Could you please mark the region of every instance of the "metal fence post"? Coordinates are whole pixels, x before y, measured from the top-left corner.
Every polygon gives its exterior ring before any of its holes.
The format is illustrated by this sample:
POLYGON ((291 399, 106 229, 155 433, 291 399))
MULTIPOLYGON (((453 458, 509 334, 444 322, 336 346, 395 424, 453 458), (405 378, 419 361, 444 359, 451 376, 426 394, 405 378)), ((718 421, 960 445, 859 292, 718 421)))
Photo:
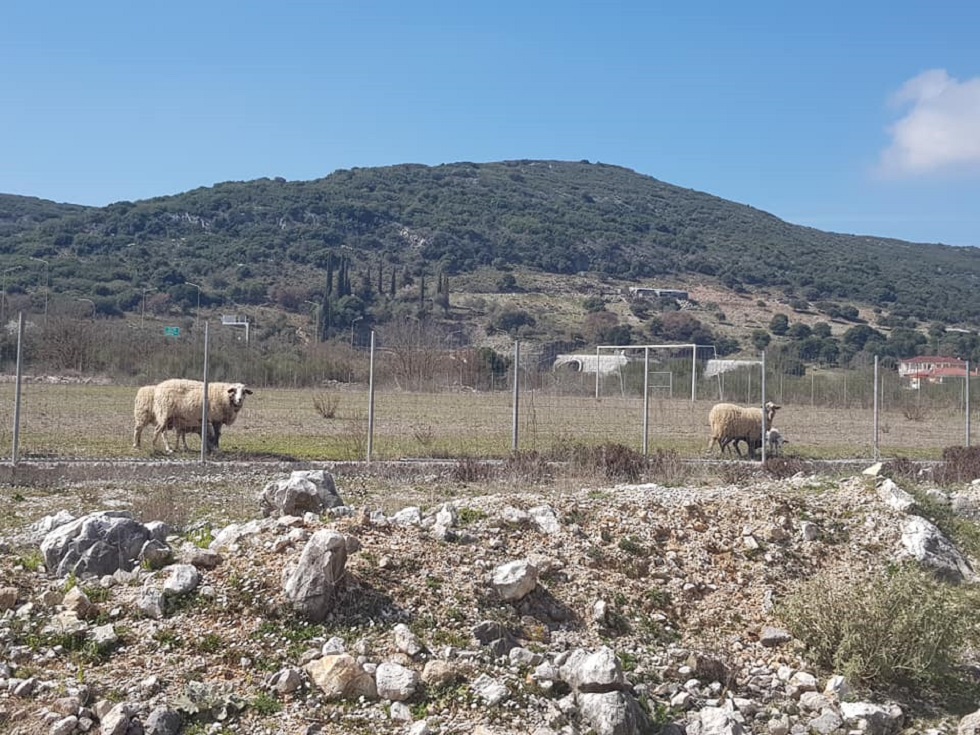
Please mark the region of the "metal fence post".
MULTIPOLYGON (((760 383, 762 410, 762 416, 761 453, 760 458, 762 463, 765 464, 767 457, 767 424, 766 371, 766 354, 764 349, 761 353, 761 379, 760 383)), ((748 449, 751 460, 751 443, 748 449)))
POLYGON ((649 347, 644 347, 644 388, 643 411, 643 454, 647 457, 649 446, 649 347))
POLYGON ((879 395, 878 391, 879 379, 879 357, 875 354, 874 361, 874 390, 873 413, 873 459, 877 461, 880 457, 879 436, 879 395))
POLYGON ((512 441, 512 451, 517 453, 519 445, 519 387, 520 383, 519 378, 520 344, 519 340, 514 343, 514 368, 513 391, 512 441))
POLYGON ((201 428, 201 444, 200 461, 204 464, 207 460, 208 445, 209 411, 208 399, 209 397, 209 322, 206 320, 204 324, 203 375, 202 427, 201 428))
POLYGON ((370 337, 369 378, 368 417, 368 430, 366 456, 366 462, 370 463, 372 459, 374 426, 375 391, 374 378, 375 356, 375 333, 372 329, 370 337))
POLYGON ((965 388, 965 444, 968 448, 971 443, 971 428, 970 383, 970 361, 966 359, 965 388))
POLYGON ((22 363, 24 332, 24 313, 21 311, 18 318, 18 334, 16 360, 16 374, 12 450, 12 464, 16 466, 19 456, 19 445, 21 402, 22 372, 22 363))

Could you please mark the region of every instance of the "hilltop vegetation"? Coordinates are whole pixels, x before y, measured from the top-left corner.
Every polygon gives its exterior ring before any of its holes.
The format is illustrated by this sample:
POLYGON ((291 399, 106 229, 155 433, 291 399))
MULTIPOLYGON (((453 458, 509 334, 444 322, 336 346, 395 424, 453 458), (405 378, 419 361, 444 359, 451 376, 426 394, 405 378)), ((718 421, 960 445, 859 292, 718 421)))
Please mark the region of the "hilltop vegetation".
MULTIPOLYGON (((320 180, 298 182, 273 179, 225 183, 176 195, 94 208, 0 195, 0 248, 4 253, 6 294, 36 312, 48 298, 87 299, 98 316, 189 314, 198 309, 261 306, 316 319, 314 339, 338 337, 352 329, 429 318, 467 320, 467 314, 451 311, 462 283, 468 291, 514 292, 550 276, 566 282, 577 274, 592 280, 582 299, 637 283, 705 283, 739 294, 765 293, 772 299, 857 324, 855 304, 874 312, 879 326, 922 329, 929 323, 976 327, 980 310, 980 252, 970 249, 837 234, 791 225, 756 209, 668 184, 621 167, 587 162, 513 161, 487 164, 408 165, 338 171, 320 180)), ((535 339, 589 342, 590 336, 620 340, 631 335, 614 329, 629 320, 593 317, 602 329, 547 330, 539 321, 535 339)), ((534 314, 503 309, 482 315, 481 329, 512 331, 534 326, 534 314)), ((740 342, 717 331, 699 335, 726 353, 753 347, 743 334, 740 342)), ((630 318, 647 322, 650 310, 630 318)), ((861 350, 869 335, 857 335, 861 350)), ((681 330, 697 333, 700 323, 681 330)), ((824 355, 833 363, 832 347, 824 355)))

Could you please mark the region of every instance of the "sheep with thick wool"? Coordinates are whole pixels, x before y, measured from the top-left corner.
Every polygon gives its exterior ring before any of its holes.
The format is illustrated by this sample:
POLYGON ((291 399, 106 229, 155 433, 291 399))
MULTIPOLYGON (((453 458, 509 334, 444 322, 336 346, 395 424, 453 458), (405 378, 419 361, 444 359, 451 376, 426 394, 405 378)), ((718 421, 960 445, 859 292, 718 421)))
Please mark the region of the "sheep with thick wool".
MULTIPOLYGON (((154 443, 162 434, 167 452, 173 452, 164 432, 169 427, 187 427, 196 423, 200 427, 204 398, 203 382, 184 379, 170 379, 158 384, 154 392, 153 411, 157 424, 154 434, 154 443)), ((210 382, 208 386, 208 421, 214 432, 214 447, 218 448, 222 427, 234 423, 243 405, 246 396, 253 393, 242 383, 210 382)))
MULTIPOLYGON (((741 457, 741 452, 738 446, 738 441, 745 441, 748 446, 749 457, 754 456, 754 450, 762 445, 763 412, 761 407, 745 407, 727 403, 720 403, 713 406, 709 414, 709 422, 711 429, 708 452, 716 442, 720 450, 723 454, 730 445, 734 446, 736 453, 741 457)), ((771 426, 776 412, 780 407, 770 401, 765 404, 766 411, 765 422, 767 427, 771 426)))
MULTIPOLYGON (((154 400, 156 385, 141 386, 137 392, 134 405, 134 421, 133 448, 139 448, 141 444, 141 436, 144 429, 149 426, 157 424, 154 408, 154 400)), ((175 425, 173 419, 166 429, 176 429, 178 447, 182 444, 184 449, 188 449, 186 437, 188 433, 201 434, 201 427, 200 414, 192 425, 175 425)), ((213 427, 209 425, 208 434, 209 448, 216 448, 213 427)))

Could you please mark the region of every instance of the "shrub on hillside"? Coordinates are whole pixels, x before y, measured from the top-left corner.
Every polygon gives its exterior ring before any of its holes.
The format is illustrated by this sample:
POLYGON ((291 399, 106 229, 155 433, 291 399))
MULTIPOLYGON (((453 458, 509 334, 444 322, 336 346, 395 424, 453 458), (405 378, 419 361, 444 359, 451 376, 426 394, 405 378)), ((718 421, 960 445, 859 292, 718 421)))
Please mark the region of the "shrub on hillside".
POLYGON ((778 612, 794 636, 806 646, 815 664, 860 684, 877 687, 912 686, 940 687, 951 675, 959 654, 967 649, 976 632, 967 588, 944 584, 919 567, 911 564, 899 567, 872 579, 856 582, 843 577, 838 572, 826 572, 809 580, 781 606, 778 612))

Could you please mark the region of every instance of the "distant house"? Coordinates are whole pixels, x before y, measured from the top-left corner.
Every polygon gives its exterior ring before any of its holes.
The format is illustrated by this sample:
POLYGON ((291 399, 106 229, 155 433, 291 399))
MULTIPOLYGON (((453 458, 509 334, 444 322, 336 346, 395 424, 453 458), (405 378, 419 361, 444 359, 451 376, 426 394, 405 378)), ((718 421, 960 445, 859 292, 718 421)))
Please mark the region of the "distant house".
MULTIPOLYGON (((962 379, 966 376, 967 362, 959 358, 943 356, 919 356, 900 361, 898 367, 899 376, 907 380, 909 388, 916 389, 920 388, 923 382, 942 384, 946 378, 962 379)), ((973 367, 970 372, 971 378, 980 375, 980 371, 973 367)))
POLYGON ((553 370, 565 369, 572 372, 591 373, 598 373, 602 375, 607 375, 615 373, 630 361, 621 351, 614 354, 603 354, 598 356, 594 354, 558 354, 553 365, 553 370))
POLYGON ((653 287, 629 287, 628 291, 631 298, 638 299, 653 299, 663 297, 679 300, 689 300, 689 293, 683 290, 659 288, 653 287))

